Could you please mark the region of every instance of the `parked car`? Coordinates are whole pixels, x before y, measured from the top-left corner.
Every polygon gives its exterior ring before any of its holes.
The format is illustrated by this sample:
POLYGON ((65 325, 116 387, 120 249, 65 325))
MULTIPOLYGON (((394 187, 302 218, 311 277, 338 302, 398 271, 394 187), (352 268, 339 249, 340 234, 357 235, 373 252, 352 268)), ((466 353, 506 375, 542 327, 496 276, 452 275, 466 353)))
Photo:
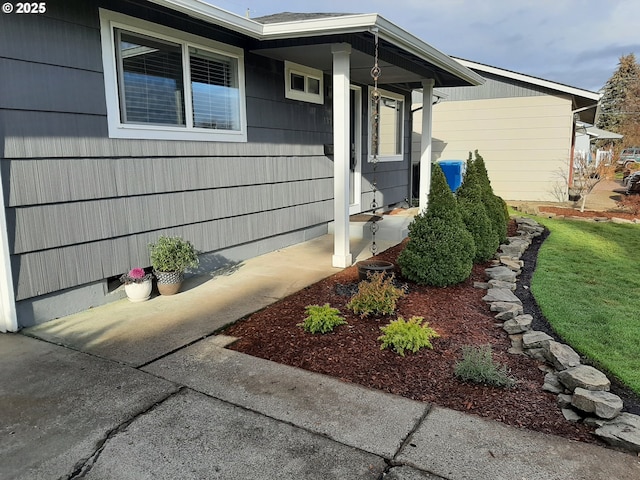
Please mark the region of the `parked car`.
POLYGON ((616 162, 618 166, 630 167, 628 165, 638 162, 640 163, 640 147, 629 147, 624 149, 621 151, 619 159, 616 162))
POLYGON ((627 176, 626 183, 627 187, 626 192, 627 195, 632 194, 640 194, 640 171, 633 172, 628 178, 627 176))

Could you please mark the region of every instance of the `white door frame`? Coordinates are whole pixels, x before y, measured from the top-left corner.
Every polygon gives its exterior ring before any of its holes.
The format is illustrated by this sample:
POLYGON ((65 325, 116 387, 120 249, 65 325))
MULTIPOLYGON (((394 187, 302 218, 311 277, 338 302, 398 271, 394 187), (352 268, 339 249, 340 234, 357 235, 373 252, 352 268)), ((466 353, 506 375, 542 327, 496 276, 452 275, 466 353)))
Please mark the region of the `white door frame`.
POLYGON ((354 139, 355 148, 354 155, 357 160, 353 174, 353 190, 354 202, 350 203, 349 210, 350 215, 356 214, 362 211, 362 160, 362 88, 352 84, 349 90, 354 93, 354 107, 350 113, 351 117, 350 121, 354 122, 354 139))

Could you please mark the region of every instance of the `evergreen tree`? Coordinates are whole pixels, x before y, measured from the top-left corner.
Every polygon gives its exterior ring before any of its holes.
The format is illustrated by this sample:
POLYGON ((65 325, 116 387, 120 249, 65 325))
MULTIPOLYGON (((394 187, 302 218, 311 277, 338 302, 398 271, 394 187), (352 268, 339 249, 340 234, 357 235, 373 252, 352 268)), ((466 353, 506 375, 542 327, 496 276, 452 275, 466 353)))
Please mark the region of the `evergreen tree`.
POLYGON ((432 169, 431 185, 427 209, 416 216, 409 227, 409 241, 399 257, 398 262, 403 276, 417 283, 435 286, 445 286, 460 283, 469 277, 472 271, 475 248, 473 238, 464 225, 456 200, 448 185, 440 166, 436 164, 432 169))
POLYGON ((499 239, 487 211, 484 201, 482 189, 478 175, 478 170, 470 155, 467 164, 467 170, 462 184, 458 190, 456 195, 462 218, 468 231, 472 234, 476 248, 474 263, 481 263, 486 261, 493 257, 497 250, 499 245, 499 239))
MULTIPOLYGON (((635 114, 626 111, 639 105, 637 96, 640 92, 638 86, 640 79, 640 67, 637 63, 634 54, 630 54, 620 57, 618 67, 611 77, 603 87, 603 96, 600 102, 600 113, 596 127, 614 132, 624 134, 624 129, 629 130, 628 124, 639 124, 637 110, 635 114)), ((630 146, 632 140, 625 137, 623 141, 630 146)))
POLYGON ((472 164, 476 170, 476 174, 482 190, 482 195, 488 215, 493 226, 494 231, 497 236, 500 244, 506 242, 509 217, 506 204, 502 198, 494 194, 491 185, 483 158, 476 149, 475 154, 475 158, 472 164))

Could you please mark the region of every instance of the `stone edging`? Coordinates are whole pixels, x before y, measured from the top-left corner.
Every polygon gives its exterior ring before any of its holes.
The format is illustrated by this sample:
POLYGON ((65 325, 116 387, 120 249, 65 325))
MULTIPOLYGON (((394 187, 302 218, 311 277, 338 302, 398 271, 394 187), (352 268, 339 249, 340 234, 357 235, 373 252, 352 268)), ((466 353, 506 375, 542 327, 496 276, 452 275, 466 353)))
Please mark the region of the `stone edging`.
POLYGON ((569 346, 556 341, 544 332, 531 330, 533 316, 524 313, 522 303, 514 293, 519 275, 524 264, 521 257, 531 243, 533 238, 542 234, 545 228, 530 218, 515 217, 518 236, 508 238, 508 244, 501 245, 493 266, 486 269, 488 283, 476 282, 474 287, 488 289, 482 300, 490 304, 490 310, 497 313, 495 317, 509 335, 512 343, 509 353, 527 355, 543 363, 543 370, 547 371, 544 381, 543 390, 557 394, 559 407, 568 421, 580 422, 596 427, 595 434, 611 445, 640 454, 640 416, 622 412, 624 402, 616 395, 609 392, 610 382, 604 373, 590 366, 581 364, 579 355, 569 346))

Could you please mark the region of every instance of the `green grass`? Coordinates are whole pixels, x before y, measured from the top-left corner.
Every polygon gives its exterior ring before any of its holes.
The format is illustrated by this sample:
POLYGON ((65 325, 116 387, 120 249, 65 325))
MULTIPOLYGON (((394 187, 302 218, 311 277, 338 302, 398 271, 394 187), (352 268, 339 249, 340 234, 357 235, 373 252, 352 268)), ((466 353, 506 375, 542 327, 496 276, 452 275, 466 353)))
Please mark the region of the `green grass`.
POLYGON ((620 380, 640 395, 640 226, 547 219, 537 219, 552 232, 540 248, 536 270, 532 279, 531 289, 544 315, 559 335, 577 351, 591 359, 595 364, 620 380))

